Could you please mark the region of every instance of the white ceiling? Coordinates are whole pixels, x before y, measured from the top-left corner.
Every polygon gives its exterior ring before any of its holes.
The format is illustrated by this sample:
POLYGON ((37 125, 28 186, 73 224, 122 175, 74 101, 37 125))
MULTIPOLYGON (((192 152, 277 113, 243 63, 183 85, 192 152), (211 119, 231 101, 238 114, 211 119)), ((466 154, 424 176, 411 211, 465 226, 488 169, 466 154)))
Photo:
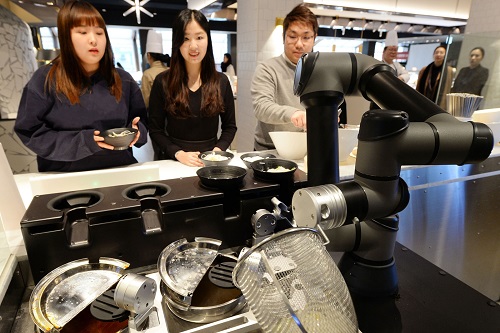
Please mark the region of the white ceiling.
POLYGON ((471 0, 375 0, 303 0, 317 16, 344 17, 355 19, 359 19, 383 21, 450 27, 465 25, 469 15, 471 0))

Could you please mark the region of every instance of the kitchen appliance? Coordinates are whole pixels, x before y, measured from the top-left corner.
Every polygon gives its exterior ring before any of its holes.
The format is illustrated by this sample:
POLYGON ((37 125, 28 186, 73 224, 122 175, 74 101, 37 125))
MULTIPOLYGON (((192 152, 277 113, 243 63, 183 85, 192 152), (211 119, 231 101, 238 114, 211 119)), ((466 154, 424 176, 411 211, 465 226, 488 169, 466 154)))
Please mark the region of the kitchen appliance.
MULTIPOLYGON (((154 327, 159 325, 156 308, 153 306, 157 288, 155 280, 132 273, 125 273, 128 263, 112 258, 100 258, 98 263, 91 263, 85 259, 76 260, 63 265, 55 269, 48 274, 35 286, 29 301, 30 313, 35 324, 41 332, 59 332, 72 320, 89 308, 95 319, 111 323, 105 332, 115 332, 119 329, 121 331, 127 327, 129 333, 141 331, 146 327, 154 327), (103 295, 113 299, 112 305, 128 311, 124 316, 112 317, 113 311, 109 311, 109 301, 101 302, 96 306, 93 302, 103 295), (113 293, 109 296, 105 294, 114 285, 113 293)), ((92 319, 84 320, 80 319, 76 330, 81 331, 92 330, 96 326, 79 326, 89 324, 92 319)))
POLYGON ((327 234, 331 242, 329 249, 345 253, 338 264, 352 293, 375 296, 391 295, 397 292, 398 282, 393 255, 399 219, 396 214, 407 206, 409 199, 408 187, 400 176, 401 165, 454 164, 476 163, 486 159, 493 149, 493 134, 485 124, 470 122, 461 122, 396 77, 391 67, 363 54, 313 52, 304 54, 298 62, 295 74, 294 91, 306 108, 308 129, 308 176, 310 187, 295 192, 292 201, 294 217, 298 226, 331 229, 327 234), (355 168, 354 180, 339 183, 337 110, 345 95, 361 95, 379 105, 383 109, 368 111, 363 115, 358 136, 358 151, 355 168))
POLYGON ((308 129, 308 150, 309 188, 305 188, 306 182, 298 170, 289 185, 246 175, 243 187, 229 195, 223 191, 213 191, 200 185, 197 177, 124 187, 106 188, 85 193, 69 193, 34 199, 22 222, 23 233, 34 274, 41 279, 47 267, 54 266, 57 260, 67 260, 73 255, 80 257, 89 256, 92 263, 99 253, 131 259, 134 267, 145 266, 158 256, 164 246, 187 235, 202 235, 221 240, 223 248, 246 246, 254 231, 248 222, 258 209, 273 210, 271 199, 277 195, 287 206, 291 204, 297 225, 330 228, 328 236, 334 251, 345 252, 339 266, 351 292, 373 295, 388 295, 398 288, 393 256, 397 227, 397 212, 405 207, 409 199, 407 186, 399 177, 401 164, 460 164, 480 161, 488 157, 493 145, 491 130, 482 124, 460 122, 397 80, 389 67, 362 55, 329 53, 323 56, 313 53, 304 56, 298 64, 295 89, 307 109, 308 122, 314 130, 308 129), (338 183, 336 112, 344 93, 361 93, 381 106, 408 110, 366 112, 361 123, 355 177, 353 181, 338 183))
POLYGON ((264 331, 276 333, 283 332, 289 333, 296 332, 358 332, 356 315, 350 296, 343 278, 331 256, 325 249, 322 238, 316 230, 303 228, 292 228, 280 232, 264 240, 242 254, 233 272, 233 279, 235 283, 242 291, 248 301, 252 311, 264 331))
POLYGON ((305 186, 307 178, 302 171, 296 169, 285 188, 278 182, 266 181, 254 178, 252 174, 246 174, 242 180, 242 187, 237 189, 216 189, 203 186, 198 177, 191 177, 128 185, 106 187, 95 189, 35 196, 21 220, 21 229, 31 270, 35 283, 52 270, 68 262, 86 257, 93 263, 103 256, 125 260, 135 269, 152 265, 156 265, 158 256, 168 244, 183 238, 191 239, 196 235, 222 240, 221 249, 246 245, 252 239, 253 229, 250 223, 251 216, 259 209, 264 208, 274 210, 270 198, 277 197, 287 205, 291 205, 291 193, 296 189, 305 186))
POLYGON ((162 252, 158 259, 158 271, 162 280, 161 289, 163 301, 172 313, 183 320, 196 323, 209 323, 226 318, 242 310, 246 303, 241 291, 233 285, 231 272, 236 262, 236 258, 218 251, 221 244, 219 240, 197 237, 193 242, 189 242, 185 239, 178 240, 167 246, 162 252))
POLYGON ((211 166, 203 167, 197 170, 197 174, 200 179, 201 183, 208 188, 218 189, 225 190, 234 189, 238 191, 243 184, 243 180, 247 172, 245 168, 234 166, 224 165, 222 166, 211 166))

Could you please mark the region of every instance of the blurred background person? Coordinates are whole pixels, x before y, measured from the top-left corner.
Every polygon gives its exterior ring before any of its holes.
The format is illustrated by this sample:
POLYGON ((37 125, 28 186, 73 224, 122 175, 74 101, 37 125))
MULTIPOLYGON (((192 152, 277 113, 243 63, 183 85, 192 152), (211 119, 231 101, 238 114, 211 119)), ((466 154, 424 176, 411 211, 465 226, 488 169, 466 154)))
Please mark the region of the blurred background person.
POLYGON ((302 4, 292 9, 285 18, 283 24, 283 33, 284 53, 279 56, 272 58, 258 64, 253 77, 251 85, 252 104, 257 122, 254 138, 254 150, 266 150, 275 148, 269 133, 273 131, 306 131, 306 112, 300 102, 300 98, 293 93, 293 87, 296 65, 302 55, 313 50, 314 42, 318 32, 318 22, 316 17, 309 8, 302 4))
POLYGON ((437 104, 442 108, 446 110, 446 94, 450 93, 453 75, 453 68, 449 66, 444 67, 444 63, 446 55, 446 46, 439 46, 434 49, 433 56, 434 61, 427 66, 422 68, 419 72, 416 86, 416 90, 437 104))
POLYGON ((137 162, 132 153, 132 148, 124 150, 113 150, 114 146, 104 143, 100 132, 113 128, 132 127, 139 130, 131 144, 140 147, 147 142, 146 109, 139 86, 129 73, 114 66, 113 55, 105 23, 99 12, 89 3, 82 1, 68 1, 62 7, 57 16, 58 37, 60 45, 60 55, 49 64, 39 68, 24 88, 14 129, 22 142, 36 154, 39 171, 58 171, 62 172, 90 170, 133 164, 137 162))
POLYGON ((141 82, 141 89, 146 106, 147 108, 149 105, 149 97, 151 89, 153 82, 157 75, 167 69, 170 61, 170 56, 167 54, 163 54, 163 48, 162 37, 161 33, 157 32, 153 30, 149 30, 148 32, 146 48, 146 53, 147 61, 150 67, 144 71, 141 82))
POLYGON ((237 79, 234 67, 232 64, 232 59, 230 54, 225 52, 223 61, 221 64, 221 71, 227 75, 229 79, 233 93, 236 97, 237 93, 237 79))
POLYGON ((485 50, 481 47, 474 47, 470 52, 470 63, 469 67, 465 67, 460 70, 456 78, 455 78, 451 92, 456 93, 468 93, 478 95, 480 96, 483 88, 489 76, 489 70, 480 64, 483 59, 485 55, 485 50))
POLYGON ((234 77, 236 75, 234 67, 232 64, 232 58, 230 54, 229 53, 225 53, 224 56, 223 61, 221 64, 221 68, 222 72, 227 74, 230 78, 234 77))
POLYGON ((156 76, 150 95, 149 114, 150 135, 155 151, 155 159, 175 159, 188 166, 202 167, 204 163, 197 157, 202 151, 224 151, 229 147, 234 138, 237 129, 236 124, 234 99, 230 84, 226 75, 216 71, 212 43, 208 21, 202 13, 196 10, 184 9, 176 18, 173 23, 172 34, 172 55, 170 68, 156 76), (218 138, 219 119, 221 123, 221 133, 218 138))
MULTIPOLYGON (((385 45, 383 50, 382 57, 381 61, 390 66, 394 70, 394 74, 402 81, 406 83, 410 80, 410 75, 406 68, 396 61, 398 53, 398 38, 396 30, 391 30, 386 33, 385 45)), ((375 102, 371 101, 370 104, 370 109, 381 109, 375 102)))
POLYGON ((394 69, 397 77, 402 81, 406 83, 410 80, 410 75, 406 69, 406 68, 396 61, 398 52, 398 38, 396 30, 391 30, 387 32, 385 41, 385 45, 382 56, 382 61, 387 64, 394 69))

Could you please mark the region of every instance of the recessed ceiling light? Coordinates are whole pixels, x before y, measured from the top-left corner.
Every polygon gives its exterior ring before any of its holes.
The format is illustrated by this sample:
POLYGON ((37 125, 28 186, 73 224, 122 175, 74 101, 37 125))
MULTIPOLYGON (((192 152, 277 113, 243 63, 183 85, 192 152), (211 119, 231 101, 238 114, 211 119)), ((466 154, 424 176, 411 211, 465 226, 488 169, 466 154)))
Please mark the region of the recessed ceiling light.
POLYGON ((130 9, 123 13, 123 16, 126 16, 135 11, 136 13, 137 23, 141 25, 140 12, 143 12, 151 17, 155 16, 152 13, 142 7, 145 4, 151 0, 141 0, 143 1, 135 0, 136 1, 128 0, 123 0, 132 6, 130 9))

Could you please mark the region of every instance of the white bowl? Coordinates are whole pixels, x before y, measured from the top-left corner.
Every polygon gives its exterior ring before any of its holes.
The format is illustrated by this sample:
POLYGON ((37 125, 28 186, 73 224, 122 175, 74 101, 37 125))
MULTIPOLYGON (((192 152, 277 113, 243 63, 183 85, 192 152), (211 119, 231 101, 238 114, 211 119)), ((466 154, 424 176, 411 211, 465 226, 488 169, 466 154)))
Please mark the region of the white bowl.
POLYGON ((348 127, 346 128, 339 128, 338 132, 339 142, 339 162, 346 161, 352 151, 356 146, 358 142, 359 127, 348 127))
POLYGON ((500 122, 500 108, 491 108, 493 109, 489 109, 479 110, 475 111, 472 116, 472 120, 476 122, 479 122, 487 124, 490 123, 500 122))
POLYGON ((484 123, 492 130, 494 137, 494 142, 495 146, 499 141, 500 143, 500 122, 493 122, 491 123, 484 123))
POLYGON ((277 151, 279 156, 284 159, 297 160, 303 159, 307 152, 307 133, 305 132, 277 131, 279 132, 269 132, 270 136, 277 151))

